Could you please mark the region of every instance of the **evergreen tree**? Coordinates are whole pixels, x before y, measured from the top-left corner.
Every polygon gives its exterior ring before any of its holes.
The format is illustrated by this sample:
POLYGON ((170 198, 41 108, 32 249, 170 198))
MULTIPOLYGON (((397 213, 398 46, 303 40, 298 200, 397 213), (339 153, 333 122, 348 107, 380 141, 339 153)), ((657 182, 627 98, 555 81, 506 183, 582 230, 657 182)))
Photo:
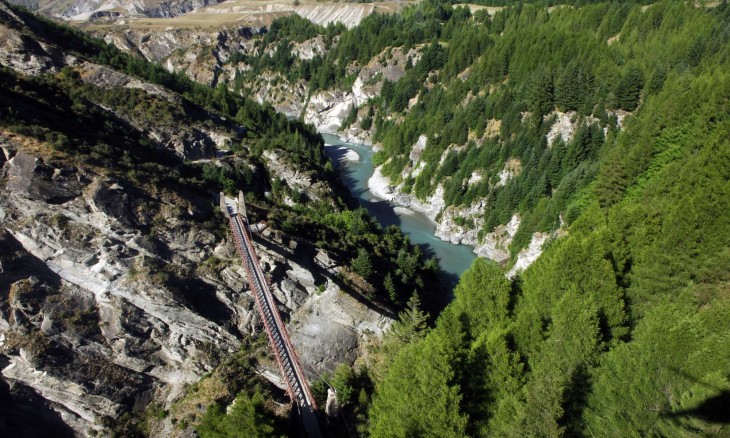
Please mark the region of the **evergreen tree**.
POLYGON ((355 273, 356 273, 365 279, 368 279, 372 275, 373 269, 370 253, 364 248, 359 248, 357 257, 352 260, 351 266, 355 273))
POLYGON ((595 192, 599 202, 602 207, 610 207, 621 199, 627 187, 627 182, 625 172, 620 157, 614 156, 603 165, 597 179, 595 187, 595 192))
POLYGON ((647 92, 651 94, 658 93, 661 89, 663 85, 666 78, 667 73, 665 68, 659 65, 654 71, 651 77, 647 86, 647 92))
POLYGON ((578 110, 583 104, 588 91, 586 85, 586 76, 580 67, 575 64, 571 64, 563 70, 557 81, 555 92, 555 101, 557 106, 560 110, 565 112, 578 110))
MULTIPOLYGON (((570 291, 564 295, 555 308, 553 322, 549 330, 549 335, 539 356, 534 359, 533 370, 529 381, 525 388, 525 406, 518 418, 524 436, 557 436, 577 433, 564 427, 561 421, 574 415, 579 415, 589 388, 587 386, 587 368, 595 362, 598 353, 599 329, 597 310, 591 299, 580 295, 574 291, 570 291)), ((576 421, 568 421, 570 428, 575 427, 576 421)))
POLYGON ((643 74, 641 70, 635 67, 631 67, 628 71, 617 84, 615 92, 616 98, 616 107, 629 111, 635 110, 638 106, 640 101, 641 93, 643 86, 643 74))
POLYGON ((422 338, 425 332, 428 315, 421 310, 421 301, 417 294, 414 293, 409 300, 404 310, 399 315, 398 321, 393 324, 386 335, 386 340, 395 342, 400 345, 411 343, 418 339, 422 338))
POLYGON ((370 412, 370 435, 375 438, 380 437, 460 437, 464 435, 467 419, 459 413, 459 404, 461 400, 459 389, 452 381, 454 376, 451 359, 436 336, 406 346, 398 353, 384 378, 377 385, 370 412))
POLYGON ((453 311, 462 314, 468 325, 467 329, 472 337, 478 337, 482 333, 504 325, 508 318, 508 309, 510 302, 510 284, 504 277, 503 273, 497 264, 482 258, 476 258, 472 265, 462 276, 454 292, 456 300, 453 307, 453 311))
POLYGON ((554 100, 554 89, 551 75, 546 70, 541 70, 531 81, 529 87, 529 109, 540 122, 543 116, 552 111, 555 105, 554 100))

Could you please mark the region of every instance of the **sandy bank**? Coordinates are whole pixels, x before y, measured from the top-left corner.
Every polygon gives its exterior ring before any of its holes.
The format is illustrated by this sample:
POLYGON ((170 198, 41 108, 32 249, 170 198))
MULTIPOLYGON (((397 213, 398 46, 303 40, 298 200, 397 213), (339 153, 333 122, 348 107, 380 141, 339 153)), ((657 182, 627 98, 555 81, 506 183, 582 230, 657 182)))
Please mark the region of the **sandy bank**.
POLYGON ((392 201, 395 197, 395 191, 388 178, 382 174, 381 167, 379 166, 374 169, 373 175, 368 179, 368 189, 376 196, 385 200, 392 201))

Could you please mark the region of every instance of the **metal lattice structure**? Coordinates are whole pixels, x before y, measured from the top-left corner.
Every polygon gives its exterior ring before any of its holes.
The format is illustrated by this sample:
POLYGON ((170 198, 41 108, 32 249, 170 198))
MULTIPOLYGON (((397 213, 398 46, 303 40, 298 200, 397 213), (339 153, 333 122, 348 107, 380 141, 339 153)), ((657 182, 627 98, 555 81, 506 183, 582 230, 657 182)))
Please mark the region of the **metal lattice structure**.
POLYGON ((251 235, 242 194, 239 194, 237 209, 228 208, 221 193, 221 208, 229 219, 230 227, 233 234, 238 252, 242 259, 247 274, 247 278, 271 346, 283 377, 292 401, 296 402, 299 408, 306 433, 309 438, 315 438, 320 436, 319 428, 316 417, 317 406, 305 375, 302 369, 285 325, 282 321, 268 282, 261 267, 254 247, 252 243, 251 235))

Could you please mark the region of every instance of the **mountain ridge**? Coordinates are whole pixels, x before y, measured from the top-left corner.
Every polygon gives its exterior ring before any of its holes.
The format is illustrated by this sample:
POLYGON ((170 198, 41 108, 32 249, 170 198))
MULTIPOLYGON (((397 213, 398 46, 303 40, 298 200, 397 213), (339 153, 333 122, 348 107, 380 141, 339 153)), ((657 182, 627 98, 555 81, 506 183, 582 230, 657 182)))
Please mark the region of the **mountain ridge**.
POLYGON ((25 7, 52 16, 69 20, 87 21, 91 19, 132 16, 163 17, 171 17, 187 13, 197 8, 219 3, 222 0, 107 0, 75 1, 71 2, 66 0, 10 0, 10 3, 25 7))

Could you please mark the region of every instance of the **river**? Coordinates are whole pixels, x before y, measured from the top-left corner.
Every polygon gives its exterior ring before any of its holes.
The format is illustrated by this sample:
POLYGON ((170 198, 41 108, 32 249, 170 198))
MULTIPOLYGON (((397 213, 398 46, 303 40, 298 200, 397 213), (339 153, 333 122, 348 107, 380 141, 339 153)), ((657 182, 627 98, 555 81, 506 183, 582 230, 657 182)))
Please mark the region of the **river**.
POLYGON ((439 239, 434 236, 435 224, 424 214, 399 208, 389 202, 375 196, 368 188, 368 179, 373 175, 374 169, 372 162, 372 148, 362 145, 345 143, 335 135, 327 134, 322 134, 326 144, 326 150, 338 167, 342 180, 364 208, 368 210, 378 221, 383 226, 396 225, 409 235, 411 242, 422 247, 425 253, 435 256, 441 268, 449 277, 450 282, 454 283, 469 266, 476 257, 471 247, 464 245, 455 245, 439 239), (338 161, 342 153, 337 151, 343 146, 354 151, 360 156, 358 162, 338 161))

